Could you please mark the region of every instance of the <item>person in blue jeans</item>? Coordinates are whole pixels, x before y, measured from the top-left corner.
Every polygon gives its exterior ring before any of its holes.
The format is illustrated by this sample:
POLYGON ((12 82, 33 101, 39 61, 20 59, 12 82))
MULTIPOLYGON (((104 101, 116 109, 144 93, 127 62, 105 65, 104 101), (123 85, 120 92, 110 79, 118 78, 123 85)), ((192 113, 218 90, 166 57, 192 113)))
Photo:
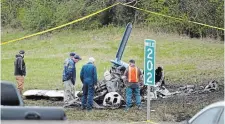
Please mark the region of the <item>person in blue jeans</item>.
POLYGON ((83 84, 83 88, 82 89, 83 93, 82 100, 82 104, 81 108, 83 109, 87 109, 88 111, 92 110, 93 103, 94 91, 94 86, 97 82, 97 75, 96 66, 94 64, 95 59, 92 57, 90 57, 89 60, 89 62, 82 67, 80 74, 80 78, 83 84))
POLYGON ((140 89, 140 85, 139 81, 140 83, 141 74, 142 74, 139 68, 135 66, 135 62, 132 58, 129 62, 129 65, 124 74, 124 76, 125 76, 127 80, 126 87, 126 109, 125 109, 127 112, 132 105, 132 97, 133 93, 134 93, 136 101, 136 105, 137 105, 139 110, 143 109, 141 107, 141 102, 140 89))

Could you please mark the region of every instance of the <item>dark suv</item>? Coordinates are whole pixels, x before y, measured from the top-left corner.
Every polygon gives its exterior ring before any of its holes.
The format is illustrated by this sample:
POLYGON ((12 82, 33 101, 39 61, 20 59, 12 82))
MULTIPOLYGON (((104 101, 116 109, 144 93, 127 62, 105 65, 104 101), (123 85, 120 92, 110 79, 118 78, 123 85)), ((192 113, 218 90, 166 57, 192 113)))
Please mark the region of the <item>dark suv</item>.
POLYGON ((14 84, 10 82, 6 81, 1 81, 1 120, 66 120, 66 115, 62 107, 50 107, 32 106, 24 106, 23 100, 14 84))

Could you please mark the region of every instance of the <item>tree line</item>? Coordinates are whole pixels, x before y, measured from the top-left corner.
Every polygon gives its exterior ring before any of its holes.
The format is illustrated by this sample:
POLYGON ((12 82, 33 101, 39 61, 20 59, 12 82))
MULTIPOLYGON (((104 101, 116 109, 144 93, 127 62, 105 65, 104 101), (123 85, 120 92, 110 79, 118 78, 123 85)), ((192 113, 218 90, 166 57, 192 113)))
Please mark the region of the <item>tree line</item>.
POLYGON ((199 22, 218 27, 224 28, 224 0, 1 0, 1 23, 3 27, 17 28, 21 28, 25 30, 29 30, 34 32, 41 31, 47 29, 69 22, 87 15, 101 9, 111 5, 117 2, 130 2, 129 6, 130 5, 151 11, 183 19, 183 21, 175 20, 152 14, 147 13, 142 11, 127 7, 119 5, 112 8, 94 17, 89 18, 83 21, 78 24, 73 24, 65 28, 75 29, 74 28, 88 29, 99 28, 109 25, 124 26, 129 22, 133 22, 134 24, 138 26, 151 28, 153 31, 166 32, 175 32, 175 33, 188 35, 190 37, 202 38, 207 37, 224 40, 224 31, 207 27, 206 27, 191 23, 188 23, 188 20, 199 22))

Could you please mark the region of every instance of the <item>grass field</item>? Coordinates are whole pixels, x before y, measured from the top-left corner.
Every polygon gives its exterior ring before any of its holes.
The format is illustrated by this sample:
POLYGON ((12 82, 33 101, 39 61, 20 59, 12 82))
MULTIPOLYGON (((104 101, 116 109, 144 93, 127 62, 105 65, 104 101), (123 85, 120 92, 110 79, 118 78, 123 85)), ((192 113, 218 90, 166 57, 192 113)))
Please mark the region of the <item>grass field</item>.
MULTIPOLYGON (((70 51, 74 51, 81 56, 83 60, 76 64, 77 70, 76 90, 81 90, 81 82, 79 79, 79 73, 81 68, 87 61, 90 56, 93 56, 96 60, 97 71, 99 80, 103 78, 103 74, 105 70, 110 68, 111 65, 110 60, 114 59, 125 29, 116 27, 111 27, 92 30, 76 30, 72 31, 66 30, 45 35, 34 37, 29 39, 7 44, 1 46, 1 79, 15 82, 14 74, 14 62, 15 56, 21 48, 26 51, 25 60, 27 67, 27 75, 25 79, 25 87, 24 91, 31 89, 63 89, 63 84, 61 80, 62 76, 63 62, 68 56, 70 51)), ((138 66, 143 68, 144 39, 152 39, 156 40, 156 65, 163 65, 165 72, 167 83, 172 85, 177 84, 181 85, 206 83, 210 80, 215 79, 222 85, 224 81, 224 46, 223 42, 207 39, 190 39, 186 37, 172 34, 154 33, 146 29, 134 28, 131 34, 122 59, 126 62, 130 59, 135 59, 138 66)), ((76 108, 66 110, 69 119, 84 120, 103 120, 136 121, 145 120, 146 112, 139 112, 135 115, 136 109, 132 109, 130 113, 124 113, 123 110, 95 110, 90 113, 83 112, 76 108)), ((5 29, 2 33, 1 41, 5 41, 23 36, 30 33, 22 31, 5 29)), ((56 104, 49 101, 35 101, 25 100, 25 105, 40 105, 51 106, 56 104)), ((151 117, 156 120, 160 120, 160 115, 155 114, 151 117)))

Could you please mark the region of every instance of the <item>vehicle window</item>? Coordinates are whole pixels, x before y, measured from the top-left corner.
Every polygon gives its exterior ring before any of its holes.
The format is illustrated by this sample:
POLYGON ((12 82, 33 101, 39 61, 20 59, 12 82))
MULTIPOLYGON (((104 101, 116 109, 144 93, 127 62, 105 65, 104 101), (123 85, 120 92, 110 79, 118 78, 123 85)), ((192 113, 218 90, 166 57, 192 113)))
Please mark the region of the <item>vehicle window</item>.
POLYGON ((14 85, 12 85, 1 83, 1 105, 12 106, 16 106, 20 105, 20 100, 19 102, 18 96, 16 90, 13 86, 14 85))
POLYGON ((191 124, 216 124, 218 120, 217 120, 220 113, 223 108, 221 107, 214 107, 216 108, 212 108, 206 111, 197 117, 191 124))
POLYGON ((224 124, 224 110, 220 117, 219 123, 217 124, 224 124))

